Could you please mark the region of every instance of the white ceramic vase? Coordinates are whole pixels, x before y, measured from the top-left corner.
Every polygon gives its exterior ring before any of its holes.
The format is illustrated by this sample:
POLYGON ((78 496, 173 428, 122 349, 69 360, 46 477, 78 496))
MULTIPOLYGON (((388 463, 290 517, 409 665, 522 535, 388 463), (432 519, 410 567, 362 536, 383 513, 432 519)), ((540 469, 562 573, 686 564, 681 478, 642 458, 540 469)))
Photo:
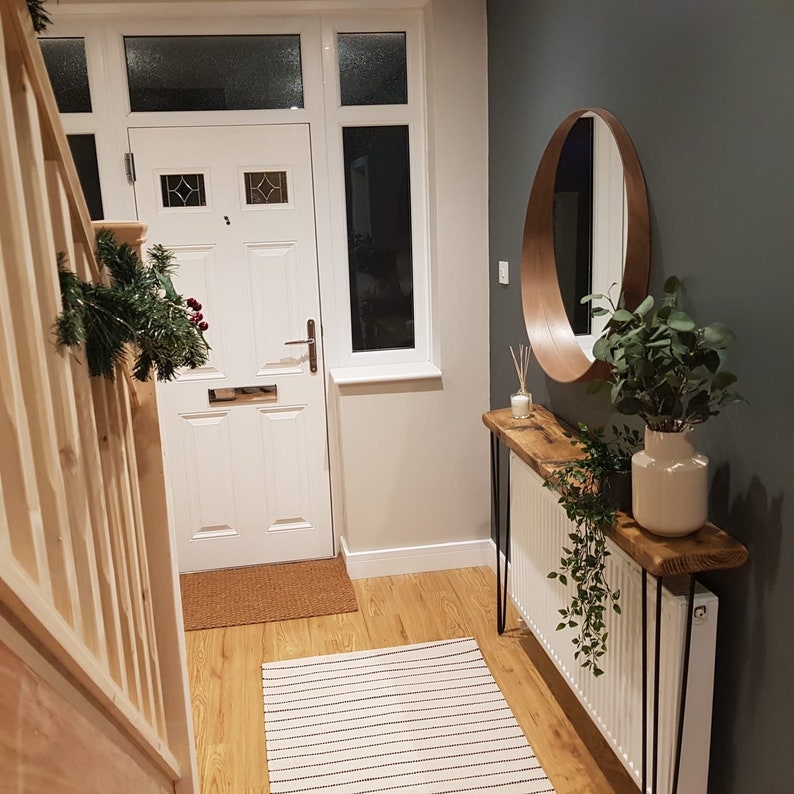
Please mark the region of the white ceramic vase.
POLYGON ((691 432, 668 433, 645 428, 645 448, 632 456, 632 502, 634 519, 644 528, 658 535, 675 537, 688 535, 700 529, 707 520, 708 512, 708 457, 695 451, 690 439, 691 432))

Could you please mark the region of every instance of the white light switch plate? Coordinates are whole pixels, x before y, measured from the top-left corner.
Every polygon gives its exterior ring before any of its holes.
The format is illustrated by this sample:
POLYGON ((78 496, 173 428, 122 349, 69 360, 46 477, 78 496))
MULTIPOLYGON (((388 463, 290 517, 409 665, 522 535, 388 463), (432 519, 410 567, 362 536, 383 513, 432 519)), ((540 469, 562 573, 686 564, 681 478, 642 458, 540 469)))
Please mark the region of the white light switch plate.
POLYGON ((509 263, 506 261, 498 261, 498 284, 509 284, 509 263))

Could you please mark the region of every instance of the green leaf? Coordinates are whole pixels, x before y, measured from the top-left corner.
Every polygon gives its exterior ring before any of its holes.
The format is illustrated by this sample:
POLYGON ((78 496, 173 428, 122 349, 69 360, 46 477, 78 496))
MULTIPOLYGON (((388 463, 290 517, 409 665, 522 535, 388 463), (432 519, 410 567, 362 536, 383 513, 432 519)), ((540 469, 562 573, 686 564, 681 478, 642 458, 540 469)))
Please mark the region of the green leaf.
POLYGON ((712 388, 718 390, 723 390, 727 388, 737 381, 737 375, 727 371, 723 371, 716 374, 712 382, 712 388))
POLYGON ((720 355, 714 349, 704 351, 703 363, 710 373, 716 373, 719 369, 721 363, 720 355))
POLYGON ((592 352, 595 359, 603 361, 608 361, 608 359, 610 348, 610 344, 607 338, 601 336, 594 344, 592 352))
POLYGON ((615 406, 619 413, 626 415, 634 415, 639 414, 642 410, 642 402, 636 397, 628 396, 620 399, 615 405, 615 406))
POLYGON ((584 304, 590 302, 594 300, 608 300, 608 296, 603 294, 595 293, 584 295, 580 300, 580 304, 584 304))
POLYGON ((691 317, 685 312, 679 310, 675 310, 670 313, 667 323, 669 327, 675 330, 684 332, 693 331, 696 326, 691 317))
POLYGON ((665 282, 663 286, 664 292, 670 295, 676 295, 679 290, 680 286, 680 281, 678 277, 674 276, 670 276, 665 282))
POLYGON ((705 343, 715 348, 721 348, 726 347, 735 341, 735 335, 728 327, 720 323, 713 323, 703 328, 703 337, 705 343))
POLYGON ((51 23, 51 19, 43 9, 44 0, 27 0, 27 4, 35 32, 40 33, 44 32, 51 23))
POLYGON ((621 323, 630 322, 636 319, 634 314, 624 309, 618 309, 612 316, 612 321, 616 323, 621 323))
POLYGON ((635 310, 635 314, 644 317, 653 307, 655 303, 654 296, 648 295, 640 304, 635 310))

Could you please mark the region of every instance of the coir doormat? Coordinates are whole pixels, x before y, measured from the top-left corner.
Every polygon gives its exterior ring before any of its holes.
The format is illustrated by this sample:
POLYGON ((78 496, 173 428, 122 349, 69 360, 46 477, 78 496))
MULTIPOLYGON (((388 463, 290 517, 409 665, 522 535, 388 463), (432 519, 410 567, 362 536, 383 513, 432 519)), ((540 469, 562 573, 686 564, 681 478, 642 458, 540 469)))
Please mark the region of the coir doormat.
POLYGON ((234 568, 180 575, 185 631, 303 618, 356 611, 358 607, 353 586, 341 555, 333 559, 234 568))

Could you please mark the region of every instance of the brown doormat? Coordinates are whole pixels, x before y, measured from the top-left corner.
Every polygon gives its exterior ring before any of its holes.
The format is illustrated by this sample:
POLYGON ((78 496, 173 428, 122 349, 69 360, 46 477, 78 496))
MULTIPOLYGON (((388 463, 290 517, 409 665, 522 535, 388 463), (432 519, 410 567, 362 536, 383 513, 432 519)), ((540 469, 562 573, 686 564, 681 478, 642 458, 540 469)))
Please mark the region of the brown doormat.
POLYGON ((333 559, 233 568, 180 575, 184 622, 186 631, 302 618, 357 611, 358 607, 352 583, 347 574, 345 563, 340 555, 333 559))

